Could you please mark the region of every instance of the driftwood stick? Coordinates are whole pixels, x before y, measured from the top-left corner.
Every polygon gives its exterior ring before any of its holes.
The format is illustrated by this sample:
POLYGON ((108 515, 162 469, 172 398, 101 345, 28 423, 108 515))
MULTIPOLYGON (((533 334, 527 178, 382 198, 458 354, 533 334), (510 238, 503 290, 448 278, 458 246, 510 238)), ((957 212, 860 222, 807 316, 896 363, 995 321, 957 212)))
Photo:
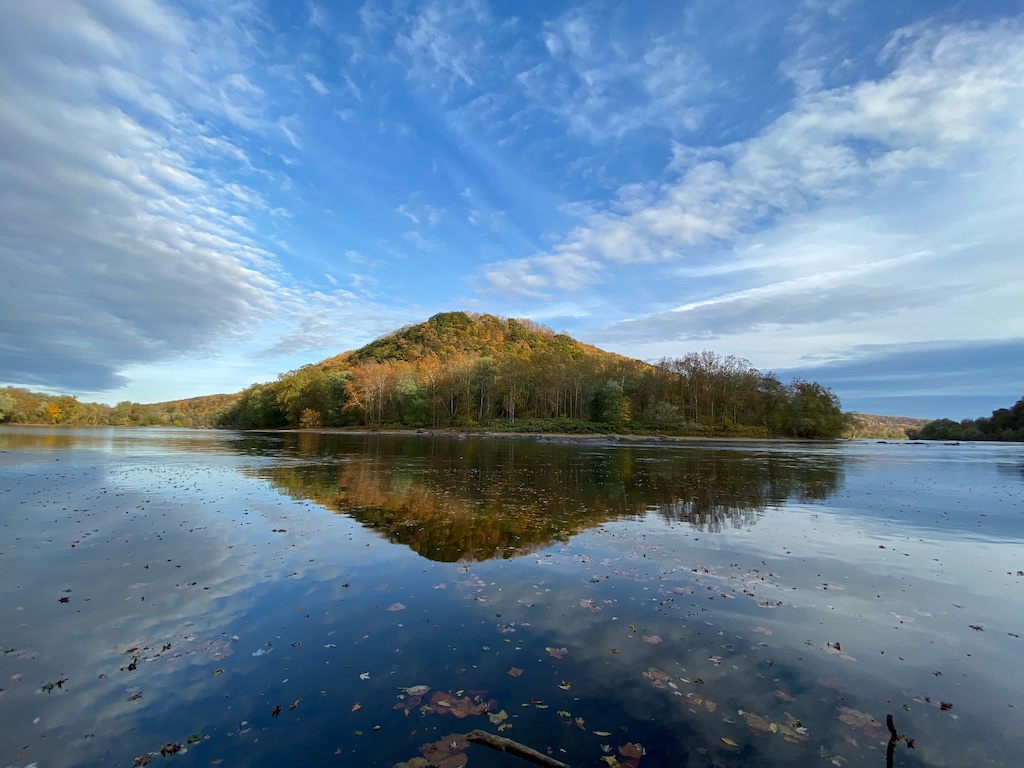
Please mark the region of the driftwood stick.
POLYGON ((480 729, 476 729, 466 734, 467 741, 487 746, 493 749, 511 754, 536 765, 544 766, 548 768, 570 768, 567 764, 560 761, 513 740, 488 733, 480 729))
POLYGON ((889 731, 891 735, 891 739, 898 740, 900 737, 894 725, 894 720, 892 714, 887 714, 886 719, 886 724, 889 731))

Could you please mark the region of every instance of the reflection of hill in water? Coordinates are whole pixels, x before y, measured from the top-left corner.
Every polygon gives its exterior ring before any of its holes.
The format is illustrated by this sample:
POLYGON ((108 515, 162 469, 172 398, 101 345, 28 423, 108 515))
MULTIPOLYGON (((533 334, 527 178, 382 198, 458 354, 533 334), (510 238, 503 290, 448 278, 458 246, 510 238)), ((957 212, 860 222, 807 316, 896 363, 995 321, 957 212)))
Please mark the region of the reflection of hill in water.
POLYGON ((430 559, 439 561, 478 560, 519 555, 544 547, 612 519, 653 513, 704 531, 754 524, 768 506, 789 500, 825 499, 842 484, 842 458, 812 453, 762 453, 749 451, 631 445, 599 446, 533 441, 362 435, 284 435, 286 456, 317 461, 259 470, 259 474, 293 497, 310 499, 348 515, 372 529, 430 559))

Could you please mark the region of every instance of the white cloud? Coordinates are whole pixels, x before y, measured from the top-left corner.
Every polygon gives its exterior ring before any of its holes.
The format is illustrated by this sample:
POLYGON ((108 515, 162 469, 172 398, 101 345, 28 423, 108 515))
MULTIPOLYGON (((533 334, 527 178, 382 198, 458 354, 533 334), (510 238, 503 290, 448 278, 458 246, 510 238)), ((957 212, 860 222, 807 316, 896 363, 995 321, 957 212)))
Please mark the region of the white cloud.
MULTIPOLYGON (((755 137, 717 149, 707 148, 673 158, 680 176, 656 189, 653 201, 640 197, 619 214, 608 209, 585 216, 584 223, 547 254, 491 265, 483 272, 492 289, 530 296, 585 287, 597 278, 610 280, 641 263, 659 264, 662 277, 679 268, 675 279, 651 278, 651 291, 668 311, 640 314, 628 306, 617 311, 633 322, 595 335, 607 339, 723 337, 759 328, 841 322, 869 314, 913 318, 908 305, 921 308, 968 281, 948 275, 968 252, 990 282, 957 294, 967 307, 992 301, 1003 280, 1023 277, 1011 256, 1020 240, 1012 212, 1024 209, 1024 188, 1012 180, 1021 170, 1020 152, 1024 109, 1024 38, 1018 25, 1007 23, 986 27, 917 28, 895 36, 886 54, 893 70, 880 79, 804 94, 755 137), (589 280, 567 281, 559 276, 586 262, 589 280), (960 231, 980 216, 989 228, 971 227, 969 249, 960 231), (775 238, 772 249, 756 251, 757 239, 775 238), (670 304, 671 285, 683 294, 670 304)), ((996 321, 993 311, 981 311, 990 334, 996 321)), ((922 320, 914 320, 911 333, 923 335, 922 320)), ((1021 313, 1001 301, 997 305, 1018 317, 1021 313)))

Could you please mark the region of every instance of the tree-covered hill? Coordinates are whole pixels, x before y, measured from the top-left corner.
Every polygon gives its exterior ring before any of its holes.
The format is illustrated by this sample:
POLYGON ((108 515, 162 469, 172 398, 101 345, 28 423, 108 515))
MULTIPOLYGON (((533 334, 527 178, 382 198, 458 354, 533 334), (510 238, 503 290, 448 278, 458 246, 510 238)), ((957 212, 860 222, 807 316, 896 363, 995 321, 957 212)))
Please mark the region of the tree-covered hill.
POLYGON ((816 437, 839 437, 848 426, 837 397, 819 383, 797 380, 785 385, 772 374, 759 372, 744 360, 704 351, 652 365, 597 349, 531 321, 460 312, 447 312, 389 334, 358 349, 280 375, 276 381, 251 386, 220 416, 221 425, 243 428, 372 426, 377 427, 473 428, 513 431, 624 431, 681 434, 816 437))
POLYGON ((848 414, 850 424, 846 436, 856 439, 877 439, 904 440, 909 438, 909 431, 918 430, 930 421, 928 419, 920 418, 898 417, 850 412, 848 414))
POLYGON ((973 420, 966 419, 958 423, 950 419, 941 419, 929 422, 921 428, 909 432, 911 439, 973 441, 1007 441, 1024 442, 1024 396, 1009 408, 1003 408, 993 411, 990 417, 981 417, 973 420))

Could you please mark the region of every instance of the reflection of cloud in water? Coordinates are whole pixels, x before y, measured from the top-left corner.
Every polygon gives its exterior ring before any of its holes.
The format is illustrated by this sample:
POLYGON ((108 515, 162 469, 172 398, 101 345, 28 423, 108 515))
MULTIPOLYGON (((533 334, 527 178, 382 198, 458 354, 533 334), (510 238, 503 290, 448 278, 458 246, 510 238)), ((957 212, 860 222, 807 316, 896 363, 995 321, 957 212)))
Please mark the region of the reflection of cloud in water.
MULTIPOLYGON (((1021 744, 1020 734, 1009 736, 1016 722, 1012 709, 1021 688, 1020 670, 1005 670, 1006 649, 987 655, 949 600, 974 602, 970 590, 949 591, 945 583, 931 583, 920 575, 913 582, 920 608, 903 607, 917 622, 892 615, 893 595, 907 588, 900 577, 886 577, 884 562, 869 563, 868 572, 849 579, 840 591, 824 589, 818 572, 830 580, 838 563, 809 549, 803 558, 785 563, 740 532, 708 549, 705 537, 694 540, 655 525, 632 528, 629 538, 624 524, 576 538, 557 563, 542 569, 523 567, 511 580, 506 567, 500 592, 490 587, 493 577, 487 564, 474 568, 488 607, 519 627, 531 643, 516 663, 550 706, 585 715, 591 726, 614 732, 616 719, 657 722, 669 732, 687 733, 680 755, 700 744, 711 753, 723 752, 722 736, 743 745, 744 763, 793 764, 813 753, 853 765, 884 763, 885 714, 894 714, 899 729, 917 738, 917 754, 930 765, 958 765, 968 754, 983 764, 1002 764, 1021 744), (743 593, 750 588, 762 554, 772 557, 764 571, 771 595, 786 596, 780 608, 766 608, 743 593), (800 720, 811 738, 801 747, 783 739, 788 715, 800 720), (849 615, 844 600, 865 609, 877 590, 887 597, 872 609, 849 615), (541 652, 544 645, 568 648, 565 660, 554 661, 541 652), (564 696, 551 689, 550 679, 571 679, 573 690, 564 696), (574 697, 612 703, 609 710, 586 710, 574 697), (991 726, 1008 730, 1006 741, 994 745, 986 734, 991 726), (669 675, 660 687, 642 673, 652 667, 669 675), (940 700, 956 700, 952 713, 940 711, 940 700), (598 587, 579 577, 592 574, 598 587), (866 712, 866 721, 849 712, 866 712), (965 642, 949 644, 958 634, 965 642)), ((707 764, 703 756, 690 754, 694 765, 707 764)), ((980 613, 998 616, 995 606, 985 606, 980 613)), ((992 637, 993 645, 1004 645, 1009 637, 992 637)))
MULTIPOLYGON (((4 548, 6 647, 30 649, 39 656, 16 664, 22 679, 5 686, 0 702, 9 713, 4 722, 10 733, 33 733, 26 755, 50 766, 85 764, 107 752, 121 753, 120 740, 128 739, 141 719, 188 724, 188 702, 205 699, 224 682, 211 674, 230 654, 267 639, 246 637, 269 585, 287 577, 280 566, 268 559, 265 527, 246 535, 249 514, 282 517, 279 497, 229 471, 196 466, 166 470, 129 458, 114 466, 95 466, 90 453, 62 454, 60 463, 32 464, 18 473, 5 499, 21 514, 8 529, 16 545, 4 548), (40 698, 36 691, 45 681, 70 678, 63 688, 40 698), (138 646, 137 670, 122 670, 134 657, 123 650, 138 646), (243 635, 244 642, 231 643, 231 634, 243 635), (140 699, 127 701, 133 691, 143 693, 140 699)), ((189 733, 167 733, 165 740, 184 739, 189 733)))

